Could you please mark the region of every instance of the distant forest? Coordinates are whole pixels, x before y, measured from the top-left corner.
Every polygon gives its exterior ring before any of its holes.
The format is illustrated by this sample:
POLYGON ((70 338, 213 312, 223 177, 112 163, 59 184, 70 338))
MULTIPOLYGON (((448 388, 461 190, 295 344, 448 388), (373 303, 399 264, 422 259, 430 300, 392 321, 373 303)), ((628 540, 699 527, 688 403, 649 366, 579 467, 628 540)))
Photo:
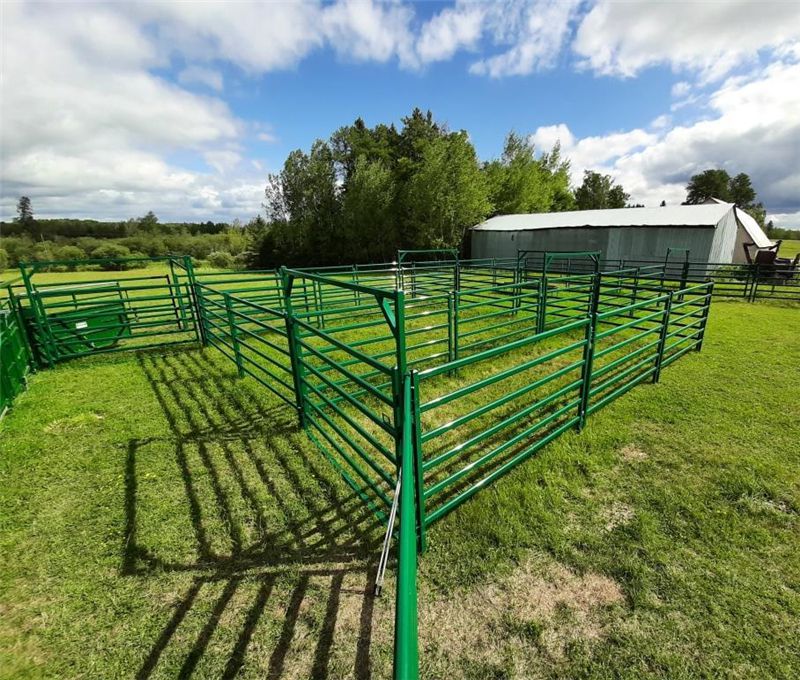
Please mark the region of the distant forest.
POLYGON ((169 254, 188 254, 200 265, 205 263, 222 268, 252 266, 267 229, 266 221, 259 216, 244 224, 235 219, 232 223, 161 223, 152 211, 140 218, 119 222, 105 222, 83 219, 36 219, 28 201, 28 208, 14 222, 0 222, 0 268, 15 266, 21 261, 73 260, 91 258, 157 257, 169 254))
MULTIPOLYGON (((539 154, 528 137, 510 132, 500 158, 480 163, 467 131, 454 131, 417 108, 396 127, 392 124, 369 127, 360 119, 335 131, 328 140, 316 140, 308 152, 298 149, 289 154, 281 171, 266 178, 264 213, 245 223, 162 223, 153 212, 120 223, 81 219, 36 219, 30 198, 20 197, 15 221, 0 223, 0 270, 30 260, 42 261, 188 254, 201 266, 259 268, 280 265, 318 265, 391 260, 398 248, 460 248, 468 228, 493 215, 591 209, 631 207, 628 192, 610 176, 587 170, 579 187, 570 186, 570 163, 558 146, 539 154)), ((766 213, 747 174, 730 175, 725 170, 711 168, 689 178, 685 203, 701 203, 712 196, 735 203, 752 214, 774 239, 800 237, 800 232, 778 229, 764 222, 766 213)))

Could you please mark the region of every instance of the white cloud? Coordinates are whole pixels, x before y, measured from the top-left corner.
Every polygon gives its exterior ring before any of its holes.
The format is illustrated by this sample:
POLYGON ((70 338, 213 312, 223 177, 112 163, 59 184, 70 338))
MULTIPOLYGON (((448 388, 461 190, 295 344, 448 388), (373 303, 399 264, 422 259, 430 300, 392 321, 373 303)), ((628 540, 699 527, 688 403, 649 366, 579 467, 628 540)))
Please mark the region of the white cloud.
POLYGON ((322 9, 321 24, 324 35, 340 56, 358 61, 375 61, 384 62, 397 55, 403 65, 414 65, 416 61, 413 51, 413 38, 409 28, 413 13, 412 8, 398 4, 377 4, 371 1, 345 0, 322 9))
POLYGON ((800 63, 790 59, 773 63, 746 77, 730 78, 708 96, 707 106, 714 114, 701 120, 676 127, 648 132, 640 130, 576 139, 565 124, 539 128, 532 137, 544 149, 560 138, 566 154, 572 161, 573 180, 578 181, 584 169, 593 169, 612 174, 632 196, 632 200, 655 206, 663 199, 676 204, 685 198, 685 185, 691 175, 710 167, 722 167, 733 173, 744 172, 749 174, 758 193, 770 213, 785 216, 800 212, 800 117, 800 63))
POLYGON ((669 126, 672 120, 670 115, 663 114, 656 117, 652 122, 651 120, 650 126, 655 129, 663 129, 669 126))
POLYGON ((259 210, 263 193, 263 169, 242 158, 242 140, 249 135, 270 143, 277 137, 265 123, 254 126, 237 118, 221 98, 194 93, 182 85, 203 85, 216 94, 224 87, 219 63, 232 64, 251 74, 294 66, 314 49, 328 44, 344 59, 386 61, 396 57, 405 67, 416 64, 409 24, 414 12, 409 6, 345 0, 335 4, 241 2, 234 7, 222 2, 185 3, 165 2, 130 4, 4 3, 2 36, 3 58, 0 152, 0 208, 5 216, 13 213, 16 197, 23 193, 33 197, 38 215, 89 215, 112 218, 126 217, 153 209, 165 219, 247 217, 259 210), (173 83, 164 75, 174 61, 184 65, 173 83))
POLYGON ((579 5, 579 0, 534 0, 530 2, 511 2, 491 4, 486 16, 487 28, 496 44, 511 44, 504 52, 476 61, 470 68, 470 72, 479 75, 486 75, 496 78, 513 75, 523 75, 554 66, 569 33, 570 24, 579 5))
POLYGON ((671 94, 673 98, 681 98, 686 96, 690 92, 691 88, 691 83, 684 81, 679 81, 672 86, 671 90, 671 94))
POLYGON ((221 91, 223 88, 223 75, 217 70, 194 65, 183 69, 178 76, 179 82, 186 85, 197 84, 203 85, 216 91, 221 91))
POLYGON ((767 217, 771 219, 776 227, 796 230, 800 230, 800 210, 793 213, 779 213, 771 214, 767 217))
POLYGON ((665 63, 674 69, 698 72, 705 81, 719 80, 734 67, 757 56, 759 50, 774 47, 800 39, 800 4, 793 2, 686 2, 677 6, 673 3, 631 2, 617 3, 601 0, 582 19, 572 49, 582 58, 584 65, 601 74, 630 77, 647 67, 665 63))
POLYGON ((458 51, 462 49, 473 49, 481 36, 487 7, 480 5, 462 3, 453 8, 448 8, 436 15, 421 28, 416 48, 420 59, 425 63, 449 59, 458 51))
MULTIPOLYGON (((151 73, 150 68, 166 66, 159 47, 133 18, 116 12, 115 6, 87 6, 76 12, 74 7, 55 4, 4 5, 2 33, 3 50, 2 137, 0 141, 0 175, 3 187, 2 206, 4 214, 12 213, 15 196, 24 193, 32 197, 38 214, 84 214, 124 217, 158 208, 165 216, 182 217, 203 204, 210 209, 231 201, 207 201, 210 195, 223 196, 229 191, 218 177, 170 163, 166 158, 174 153, 204 157, 219 170, 231 170, 234 158, 229 150, 242 133, 243 125, 220 99, 196 95, 151 73)), ((251 215, 259 206, 257 197, 246 211, 251 215)))
POLYGON ((653 143, 658 139, 657 135, 641 129, 636 129, 625 132, 616 132, 601 136, 592 136, 576 139, 567 126, 563 124, 538 128, 532 136, 533 143, 541 150, 548 150, 556 141, 560 142, 562 151, 571 161, 572 180, 576 184, 580 183, 584 170, 604 167, 610 162, 628 155, 653 143))

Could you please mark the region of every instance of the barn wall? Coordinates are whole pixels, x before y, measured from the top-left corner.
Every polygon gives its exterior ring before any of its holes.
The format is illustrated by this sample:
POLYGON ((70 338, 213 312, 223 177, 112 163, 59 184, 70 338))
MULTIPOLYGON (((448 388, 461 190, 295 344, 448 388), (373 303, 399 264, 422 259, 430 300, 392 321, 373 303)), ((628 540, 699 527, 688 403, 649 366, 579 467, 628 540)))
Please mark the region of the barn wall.
POLYGON ((740 226, 736 218, 734 210, 730 210, 720 221, 715 229, 713 242, 708 262, 715 262, 728 263, 736 261, 744 261, 744 249, 739 246, 741 250, 741 258, 736 260, 736 254, 735 250, 737 243, 739 230, 744 231, 740 226))
POLYGON ((515 257, 518 249, 541 250, 601 250, 605 259, 663 259, 668 247, 690 249, 691 260, 708 261, 711 254, 715 231, 713 227, 647 227, 595 228, 567 228, 509 231, 473 230, 471 236, 472 258, 515 257))

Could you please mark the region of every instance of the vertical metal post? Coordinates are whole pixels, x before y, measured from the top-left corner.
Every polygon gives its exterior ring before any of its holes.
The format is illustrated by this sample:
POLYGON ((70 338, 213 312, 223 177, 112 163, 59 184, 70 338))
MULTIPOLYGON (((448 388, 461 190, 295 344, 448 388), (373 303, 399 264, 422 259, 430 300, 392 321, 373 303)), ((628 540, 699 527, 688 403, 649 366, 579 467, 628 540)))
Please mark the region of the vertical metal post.
POLYGON ((673 294, 672 292, 668 292, 665 303, 664 312, 662 316, 660 333, 656 359, 655 369, 653 375, 652 382, 657 383, 660 378, 661 368, 667 339, 673 294))
POLYGON ((301 347, 298 340, 298 333, 296 320, 293 314, 293 309, 291 297, 294 280, 294 275, 287 272, 284 266, 280 271, 282 283, 282 289, 286 308, 285 315, 286 330, 291 364, 296 404, 300 426, 305 428, 305 392, 303 375, 301 370, 302 364, 300 353, 301 347))
POLYGON ((231 302, 231 295, 223 293, 224 301, 234 353, 238 376, 243 379, 244 373, 238 334, 231 302))
MULTIPOLYGON (((417 548, 415 498, 416 477, 413 473, 412 428, 410 419, 404 419, 403 427, 400 465, 404 473, 401 487, 399 552, 395 615, 394 663, 393 676, 395 680, 416 680, 419 676, 417 597, 416 571, 417 567, 417 548)), ((402 388, 403 410, 409 411, 411 398, 410 380, 406 374, 400 378, 402 388)))
POLYGON ((394 293, 394 324, 389 326, 395 338, 395 365, 392 375, 393 407, 395 451, 398 473, 401 465, 403 438, 403 430, 407 417, 403 411, 403 382, 407 366, 405 328, 405 293, 402 289, 394 293))
POLYGON ((537 327, 536 332, 540 333, 545 330, 546 320, 547 296, 548 288, 548 282, 546 273, 544 271, 540 280, 539 301, 537 312, 537 327))
POLYGON ((190 256, 184 256, 184 266, 187 272, 190 301, 192 303, 193 319, 197 338, 205 348, 208 344, 205 329, 201 321, 200 310, 200 298, 201 293, 194 275, 193 266, 190 256))
POLYGON ((456 291, 453 296, 453 359, 455 360, 459 358, 459 318, 460 296, 460 291, 456 291))
POLYGON ((750 290, 750 294, 749 301, 754 302, 757 297, 757 290, 760 280, 760 264, 755 264, 753 271, 753 279, 750 290))
POLYGON ((454 310, 455 304, 454 302, 455 292, 451 291, 448 295, 447 302, 448 335, 448 361, 453 361, 455 357, 454 354, 454 310))
MULTIPOLYGON (((359 281, 357 265, 353 265, 352 270, 351 279, 354 284, 358 284, 359 281)), ((354 289, 354 294, 356 305, 360 305, 360 292, 358 289, 354 289)))
POLYGON ((708 283, 705 303, 703 308, 702 321, 698 335, 696 349, 697 352, 701 351, 708 319, 713 291, 714 281, 708 283))
MULTIPOLYGON (((20 269, 34 319, 35 324, 38 331, 39 360, 44 359, 47 365, 52 368, 57 357, 55 344, 46 317, 45 309, 40 297, 32 284, 32 280, 25 264, 21 263, 20 269)), ((33 265, 34 269, 35 274, 35 265, 33 265)))
POLYGON ((420 397, 420 386, 418 372, 414 370, 411 374, 412 387, 411 396, 411 408, 406 414, 406 418, 410 418, 412 422, 413 451, 414 455, 415 488, 416 492, 415 497, 417 514, 418 548, 419 552, 423 552, 427 549, 423 467, 422 452, 421 429, 420 397))
MULTIPOLYGON (((631 306, 637 302, 638 294, 639 277, 640 273, 640 269, 638 266, 635 273, 632 297, 631 306)), ((629 312, 629 317, 633 318, 634 314, 634 310, 632 308, 629 312)))
POLYGON ((589 322, 586 327, 582 369, 581 380, 578 429, 583 430, 588 414, 593 365, 594 347, 597 324, 599 291, 600 287, 600 274, 596 271, 593 276, 591 304, 589 316, 589 322))

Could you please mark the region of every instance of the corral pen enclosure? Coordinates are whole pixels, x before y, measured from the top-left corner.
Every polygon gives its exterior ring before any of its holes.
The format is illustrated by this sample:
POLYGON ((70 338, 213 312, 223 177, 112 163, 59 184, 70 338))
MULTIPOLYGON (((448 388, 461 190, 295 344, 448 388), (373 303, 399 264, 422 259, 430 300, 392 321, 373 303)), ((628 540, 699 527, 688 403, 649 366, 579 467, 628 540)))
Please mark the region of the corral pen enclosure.
POLYGON ((379 593, 392 544, 398 542, 395 624, 395 678, 412 678, 418 675, 416 571, 432 525, 567 431, 582 428, 592 414, 644 381, 658 382, 661 372, 683 355, 701 349, 716 281, 665 262, 612 267, 596 252, 524 252, 510 260, 459 260, 456 251, 400 251, 395 263, 326 268, 259 271, 194 271, 189 258, 162 258, 166 274, 115 277, 113 270, 89 281, 77 271, 69 284, 38 283, 36 274, 51 266, 125 266, 125 261, 23 264, 19 281, 8 286, 3 315, 3 405, 10 403, 30 369, 40 370, 69 359, 97 353, 197 343, 219 350, 244 378, 252 378, 284 402, 330 466, 351 486, 356 497, 387 529, 375 585, 379 593))

